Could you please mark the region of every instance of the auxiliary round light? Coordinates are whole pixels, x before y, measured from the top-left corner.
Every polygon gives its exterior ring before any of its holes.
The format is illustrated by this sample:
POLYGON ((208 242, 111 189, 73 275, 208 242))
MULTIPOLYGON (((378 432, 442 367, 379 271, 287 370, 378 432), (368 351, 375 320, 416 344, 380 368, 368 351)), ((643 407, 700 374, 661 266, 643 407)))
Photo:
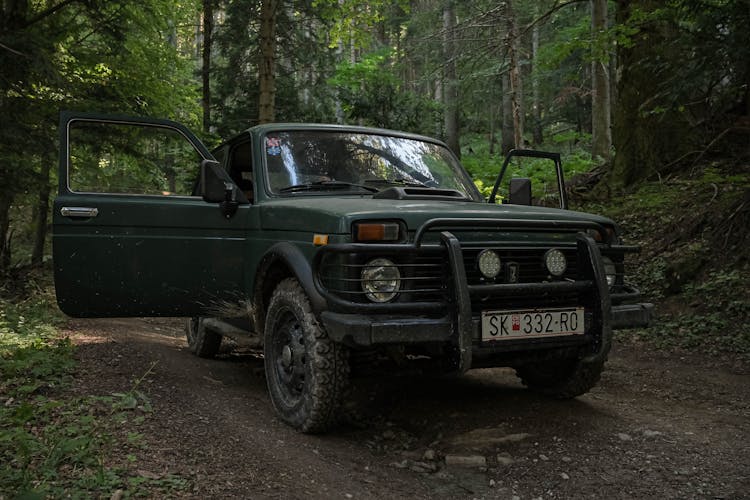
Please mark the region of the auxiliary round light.
POLYGON ((562 251, 553 248, 547 251, 544 256, 545 265, 550 274, 554 276, 562 276, 565 272, 567 268, 567 261, 565 256, 562 251))
POLYGON ((611 287, 615 285, 616 279, 616 267, 613 261, 608 257, 602 257, 606 279, 608 286, 611 287))
POLYGON ((375 258, 366 263, 361 272, 361 287, 368 299, 374 302, 381 303, 387 302, 393 299, 397 295, 400 288, 401 280, 400 272, 395 263, 388 259, 384 258, 375 258))
POLYGON ((495 251, 487 249, 480 252, 477 258, 478 266, 481 273, 485 278, 493 279, 501 272, 501 259, 495 251))

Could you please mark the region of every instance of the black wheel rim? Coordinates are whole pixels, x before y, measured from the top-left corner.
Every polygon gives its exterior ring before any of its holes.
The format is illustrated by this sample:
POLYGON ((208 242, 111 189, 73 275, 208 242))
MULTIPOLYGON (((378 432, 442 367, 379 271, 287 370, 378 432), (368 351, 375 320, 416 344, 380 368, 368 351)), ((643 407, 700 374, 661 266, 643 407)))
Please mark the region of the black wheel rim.
POLYGON ((279 312, 273 325, 273 337, 271 355, 272 374, 284 405, 290 408, 299 405, 305 390, 306 376, 306 351, 304 343, 303 326, 294 313, 289 308, 284 308, 279 312))

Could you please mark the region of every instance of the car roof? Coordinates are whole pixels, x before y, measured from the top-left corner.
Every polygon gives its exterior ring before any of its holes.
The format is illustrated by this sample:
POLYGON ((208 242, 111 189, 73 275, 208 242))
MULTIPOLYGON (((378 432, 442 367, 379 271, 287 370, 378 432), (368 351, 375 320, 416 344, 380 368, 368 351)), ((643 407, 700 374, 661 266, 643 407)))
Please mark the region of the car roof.
POLYGON ((326 131, 349 132, 397 137, 434 143, 446 147, 448 146, 442 141, 430 137, 412 133, 394 130, 372 127, 334 124, 316 123, 267 123, 253 126, 241 132, 222 142, 218 147, 236 142, 250 135, 262 135, 270 132, 283 131, 316 131, 314 130, 326 131))

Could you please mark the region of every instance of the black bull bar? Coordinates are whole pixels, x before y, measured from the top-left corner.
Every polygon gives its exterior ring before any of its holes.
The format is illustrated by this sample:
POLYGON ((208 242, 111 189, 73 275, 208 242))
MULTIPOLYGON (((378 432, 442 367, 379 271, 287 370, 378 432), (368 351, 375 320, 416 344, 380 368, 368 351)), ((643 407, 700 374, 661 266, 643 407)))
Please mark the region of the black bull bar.
POLYGON ((492 219, 453 219, 441 218, 428 220, 415 233, 414 241, 410 243, 379 244, 361 243, 334 244, 321 247, 314 257, 312 263, 313 280, 317 290, 327 301, 332 312, 323 312, 323 320, 343 317, 341 313, 363 315, 383 315, 439 313, 449 312, 450 335, 458 350, 458 370, 465 371, 471 367, 474 326, 472 318, 471 296, 479 294, 491 294, 495 297, 516 297, 588 292, 591 296, 592 320, 591 330, 601 332, 595 340, 591 356, 606 355, 609 349, 613 329, 648 325, 651 320, 651 304, 612 306, 613 298, 617 303, 640 297, 634 288, 611 296, 598 244, 586 231, 595 230, 601 235, 605 246, 612 251, 627 252, 637 251, 637 247, 612 244, 611 238, 602 224, 590 221, 492 219), (576 233, 576 246, 578 262, 578 278, 574 281, 531 283, 510 283, 470 285, 467 280, 461 245, 451 229, 488 228, 505 232, 576 233), (428 251, 441 251, 447 254, 449 271, 446 300, 372 303, 350 301, 331 293, 322 282, 320 270, 325 257, 333 253, 345 254, 374 255, 382 254, 417 255, 428 251), (438 245, 423 244, 428 232, 440 230, 438 245))

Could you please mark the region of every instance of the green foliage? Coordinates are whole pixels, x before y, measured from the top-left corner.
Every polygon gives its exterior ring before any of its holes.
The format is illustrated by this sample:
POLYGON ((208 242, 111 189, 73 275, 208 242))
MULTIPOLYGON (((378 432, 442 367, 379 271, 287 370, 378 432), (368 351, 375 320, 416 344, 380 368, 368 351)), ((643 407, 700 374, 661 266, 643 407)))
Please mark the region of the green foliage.
POLYGON ((376 27, 384 22, 387 18, 402 15, 409 12, 410 4, 408 0, 351 0, 344 2, 336 0, 313 0, 312 5, 329 24, 329 48, 335 48, 341 45, 345 46, 368 47, 373 43, 373 33, 376 27))
POLYGON ((365 56, 361 61, 354 63, 345 62, 338 65, 335 74, 328 82, 336 89, 343 109, 349 121, 358 122, 380 127, 426 133, 424 117, 433 114, 435 110, 435 102, 420 97, 412 92, 406 91, 396 73, 396 69, 392 61, 394 54, 389 48, 365 56))
POLYGON ((38 287, 33 295, 23 300, 0 298, 0 463, 0 491, 12 498, 79 498, 108 497, 119 488, 134 496, 161 496, 186 487, 188 482, 176 476, 146 477, 131 471, 136 461, 134 454, 126 463, 119 463, 112 451, 126 449, 137 450, 145 447, 137 431, 121 437, 121 429, 139 425, 151 410, 147 396, 137 388, 148 372, 128 391, 107 396, 75 396, 67 392, 75 366, 72 343, 57 332, 55 326, 61 323, 62 315, 54 305, 54 296, 47 288, 38 287))
MULTIPOLYGON (((463 151, 461 161, 474 180, 481 193, 485 196, 489 196, 500 172, 504 159, 501 155, 490 154, 488 148, 486 139, 480 136, 474 135, 469 137, 463 151)), ((530 178, 532 182, 532 193, 534 198, 539 199, 553 197, 547 201, 554 205, 557 191, 557 177, 553 162, 549 160, 524 158, 512 161, 509 165, 499 192, 502 197, 507 196, 507 181, 514 177, 523 177, 530 178)), ((574 149, 569 153, 561 155, 565 180, 569 180, 574 175, 590 171, 594 164, 589 153, 581 149, 574 149)), ((554 150, 558 148, 551 147, 547 150, 554 150)))
POLYGON ((684 292, 680 298, 681 307, 672 310, 666 301, 656 325, 646 331, 636 331, 633 335, 639 338, 652 340, 657 346, 668 348, 677 347, 696 350, 715 355, 726 353, 738 354, 746 359, 750 359, 750 330, 746 327, 750 319, 750 299, 747 284, 750 279, 750 268, 746 267, 739 269, 723 269, 709 273, 703 280, 686 285, 684 292))

